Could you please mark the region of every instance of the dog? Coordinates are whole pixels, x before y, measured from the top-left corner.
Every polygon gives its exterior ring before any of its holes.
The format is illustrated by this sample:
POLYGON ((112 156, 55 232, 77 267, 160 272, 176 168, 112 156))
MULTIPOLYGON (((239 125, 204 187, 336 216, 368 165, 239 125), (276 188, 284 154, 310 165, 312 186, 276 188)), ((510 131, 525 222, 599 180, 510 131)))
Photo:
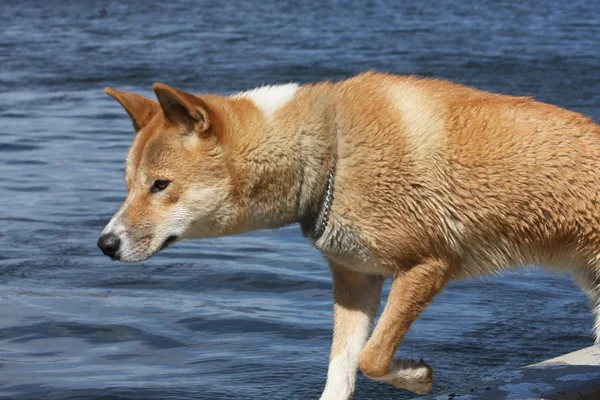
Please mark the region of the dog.
POLYGON ((398 345, 415 319, 449 281, 519 266, 540 265, 570 273, 589 297, 596 317, 596 339, 600 328, 600 126, 583 115, 529 98, 494 94, 442 80, 394 75, 370 71, 343 81, 267 86, 230 96, 189 94, 158 82, 152 86, 158 101, 109 88, 104 90, 126 109, 137 132, 126 160, 127 198, 101 234, 97 246, 111 259, 126 262, 142 261, 182 239, 215 237, 299 223, 303 234, 320 250, 328 262, 333 277, 334 331, 326 384, 321 400, 352 398, 358 367, 367 377, 424 395, 432 387, 432 370, 425 362, 394 358, 398 345), (380 301, 384 279, 393 279, 388 301, 372 334, 371 329, 380 301))

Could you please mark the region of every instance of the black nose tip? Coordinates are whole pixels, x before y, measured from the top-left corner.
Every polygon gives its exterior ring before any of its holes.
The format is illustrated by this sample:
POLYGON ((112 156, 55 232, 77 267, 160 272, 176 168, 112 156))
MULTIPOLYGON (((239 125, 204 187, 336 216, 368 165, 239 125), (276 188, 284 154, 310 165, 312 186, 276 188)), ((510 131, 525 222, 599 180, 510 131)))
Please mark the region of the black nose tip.
POLYGON ((108 233, 110 234, 105 234, 101 236, 98 240, 97 245, 102 251, 105 255, 114 258, 119 248, 120 240, 117 235, 112 233, 108 233))

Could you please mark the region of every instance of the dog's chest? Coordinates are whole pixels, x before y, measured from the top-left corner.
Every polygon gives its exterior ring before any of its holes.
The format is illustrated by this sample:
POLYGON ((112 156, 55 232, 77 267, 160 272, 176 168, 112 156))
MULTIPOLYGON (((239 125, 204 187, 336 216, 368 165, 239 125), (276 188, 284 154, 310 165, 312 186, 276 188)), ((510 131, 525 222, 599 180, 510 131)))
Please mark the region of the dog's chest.
POLYGON ((315 246, 329 259, 342 266, 357 272, 375 275, 388 275, 389 273, 379 265, 376 259, 368 248, 362 242, 357 234, 347 225, 340 221, 333 220, 329 225, 321 238, 314 242, 315 246))

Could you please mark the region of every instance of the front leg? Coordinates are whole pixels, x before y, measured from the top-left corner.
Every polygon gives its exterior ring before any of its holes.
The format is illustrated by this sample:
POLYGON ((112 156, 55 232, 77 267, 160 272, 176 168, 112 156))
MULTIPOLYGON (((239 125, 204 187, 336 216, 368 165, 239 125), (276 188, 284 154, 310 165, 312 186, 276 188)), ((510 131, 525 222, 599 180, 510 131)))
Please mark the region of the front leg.
POLYGON ((380 302, 384 277, 357 273, 334 263, 330 262, 333 278, 334 316, 334 333, 326 386, 320 400, 348 400, 352 398, 354 390, 358 365, 361 352, 370 332, 372 324, 380 302))
POLYGON ((380 380, 398 387, 412 391, 418 394, 423 394, 429 391, 432 385, 433 381, 431 368, 423 362, 399 359, 392 360, 400 342, 413 322, 449 280, 452 270, 446 261, 433 259, 424 261, 398 276, 393 281, 386 306, 372 335, 361 354, 360 366, 364 374, 373 379, 380 380))

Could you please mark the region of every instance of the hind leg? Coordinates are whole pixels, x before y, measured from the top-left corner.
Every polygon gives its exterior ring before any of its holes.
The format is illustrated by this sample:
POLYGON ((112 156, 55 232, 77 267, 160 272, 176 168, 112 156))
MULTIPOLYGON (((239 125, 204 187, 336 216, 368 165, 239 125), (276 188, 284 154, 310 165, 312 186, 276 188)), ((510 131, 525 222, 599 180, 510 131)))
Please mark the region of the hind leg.
MULTIPOLYGON (((594 268, 590 268, 589 266, 584 266, 573 271, 573 278, 577 285, 582 289, 589 299, 595 319, 594 331, 596 344, 600 345, 600 279, 597 274, 593 273, 594 268)), ((600 270, 600 268, 596 269, 600 270)))
POLYGON ((427 260, 417 265, 394 279, 385 308, 371 337, 367 343, 361 355, 360 366, 364 374, 373 379, 383 381, 392 385, 412 391, 419 394, 423 394, 429 391, 432 385, 433 381, 431 368, 423 362, 418 363, 410 360, 393 359, 399 344, 413 322, 443 287, 451 276, 451 269, 449 264, 442 260, 427 260))

